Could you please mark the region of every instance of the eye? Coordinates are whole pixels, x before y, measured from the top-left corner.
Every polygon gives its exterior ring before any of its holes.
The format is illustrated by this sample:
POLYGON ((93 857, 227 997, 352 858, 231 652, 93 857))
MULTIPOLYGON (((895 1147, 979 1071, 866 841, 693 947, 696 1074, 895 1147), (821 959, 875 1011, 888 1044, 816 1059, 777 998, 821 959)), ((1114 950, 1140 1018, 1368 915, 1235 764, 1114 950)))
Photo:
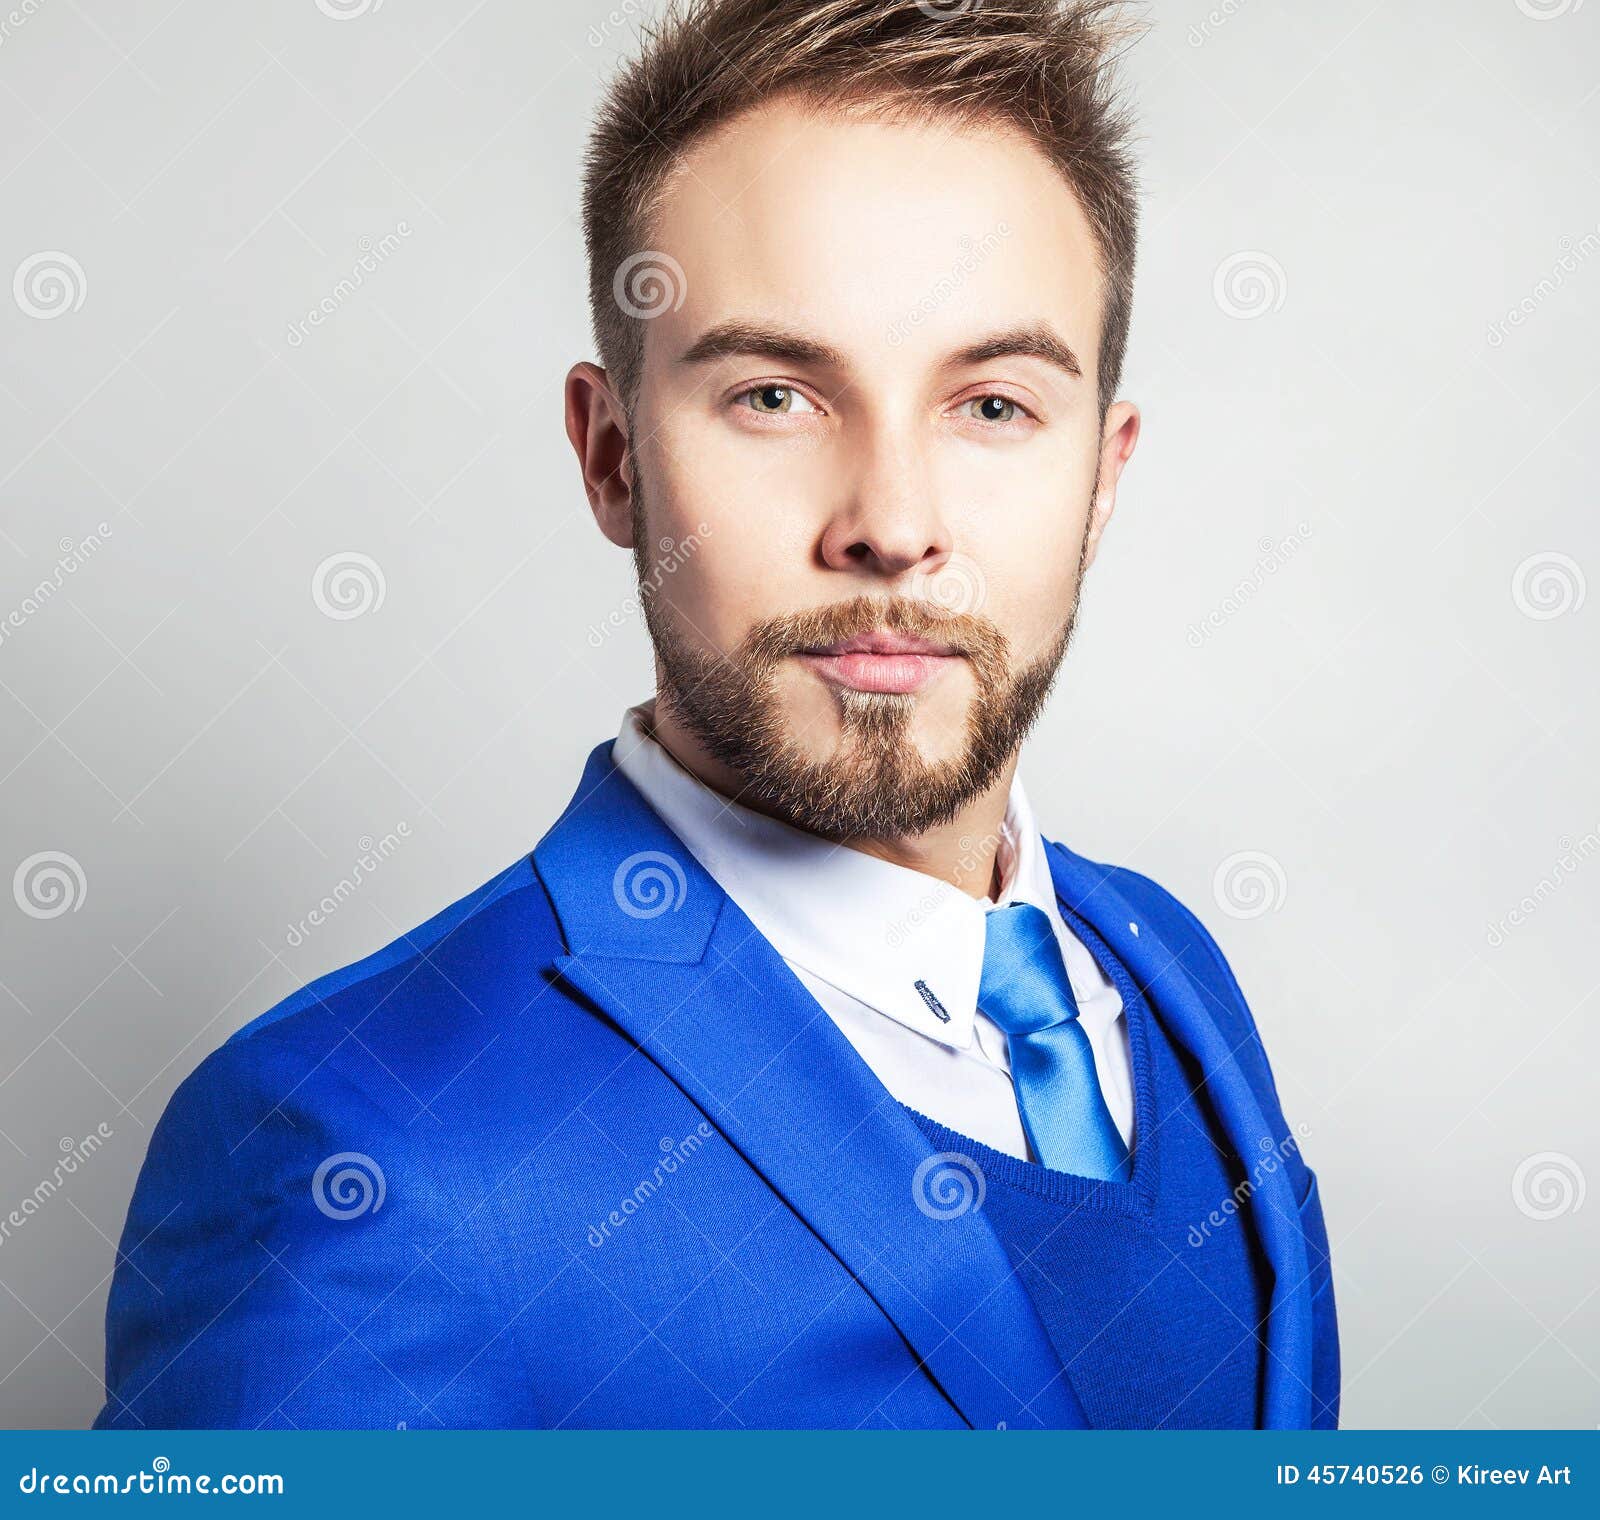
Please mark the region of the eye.
POLYGON ((979 408, 976 412, 968 411, 976 420, 1001 425, 1014 421, 1020 415, 1027 415, 1023 408, 1010 398, 997 394, 990 394, 973 398, 964 404, 968 408, 979 408))
POLYGON ((816 410, 804 395, 794 388, 778 384, 765 384, 752 387, 742 393, 736 399, 747 404, 750 409, 764 415, 780 415, 786 413, 802 413, 816 410))

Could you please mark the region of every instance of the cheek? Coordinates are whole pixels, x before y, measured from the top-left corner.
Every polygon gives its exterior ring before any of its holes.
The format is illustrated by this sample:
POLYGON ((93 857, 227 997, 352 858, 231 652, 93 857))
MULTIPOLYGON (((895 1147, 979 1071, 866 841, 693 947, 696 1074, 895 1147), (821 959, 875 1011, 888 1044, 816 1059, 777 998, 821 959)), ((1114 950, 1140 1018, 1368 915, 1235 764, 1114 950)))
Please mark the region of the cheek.
POLYGON ((775 480, 769 485, 727 446, 683 434, 663 442, 645 475, 649 556, 676 563, 676 568, 660 577, 658 598, 676 617, 687 638, 696 645, 731 652, 755 624, 811 604, 817 598, 805 581, 816 545, 804 501, 795 500, 795 482, 775 480), (694 547, 692 552, 661 552, 663 539, 694 547))

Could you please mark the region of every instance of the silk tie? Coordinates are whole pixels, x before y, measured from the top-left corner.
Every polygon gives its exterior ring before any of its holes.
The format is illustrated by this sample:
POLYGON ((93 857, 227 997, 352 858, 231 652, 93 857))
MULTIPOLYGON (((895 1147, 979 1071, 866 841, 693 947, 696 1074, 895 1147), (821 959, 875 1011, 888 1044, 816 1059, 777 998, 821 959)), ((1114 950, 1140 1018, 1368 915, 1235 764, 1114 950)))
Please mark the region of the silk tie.
POLYGON ((1089 1038, 1082 1027, 1061 949, 1048 915, 1035 905, 1018 903, 988 911, 978 1006, 1005 1034, 1022 1125, 1034 1154, 1044 1166, 1078 1175, 1125 1182, 1131 1175, 1130 1156, 1100 1088, 1089 1038))

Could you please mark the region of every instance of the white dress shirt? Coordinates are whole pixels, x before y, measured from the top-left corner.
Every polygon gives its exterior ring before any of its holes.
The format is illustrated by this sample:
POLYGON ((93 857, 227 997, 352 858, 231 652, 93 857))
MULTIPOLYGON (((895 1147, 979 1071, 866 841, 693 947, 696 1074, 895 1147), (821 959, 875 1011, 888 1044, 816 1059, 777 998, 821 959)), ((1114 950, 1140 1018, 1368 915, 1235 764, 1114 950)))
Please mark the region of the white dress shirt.
POLYGON ((625 712, 613 752, 619 769, 779 953, 894 1098, 963 1134, 1019 1158, 1030 1159, 1010 1074, 1005 1033, 977 1009, 988 911, 1015 902, 1031 903, 1047 913, 1057 936, 1109 1110, 1126 1143, 1133 1144, 1133 1109, 1128 1038, 1121 996, 1059 913, 1044 847, 1019 778, 1014 777, 997 851, 1002 886, 999 900, 979 899, 939 878, 821 838, 727 799, 684 768, 649 732, 654 703, 646 700, 625 712), (920 981, 949 1015, 942 1021, 918 989, 920 981))

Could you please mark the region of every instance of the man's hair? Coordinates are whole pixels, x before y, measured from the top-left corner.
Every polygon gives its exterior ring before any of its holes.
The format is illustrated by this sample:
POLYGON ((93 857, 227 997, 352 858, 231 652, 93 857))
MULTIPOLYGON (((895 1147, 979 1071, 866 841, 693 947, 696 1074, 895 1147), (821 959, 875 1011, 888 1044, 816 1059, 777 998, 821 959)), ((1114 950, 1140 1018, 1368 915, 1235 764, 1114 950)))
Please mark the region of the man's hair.
POLYGON ((1005 123, 1029 138, 1066 179, 1087 217, 1099 255, 1102 299, 1098 368, 1101 414, 1115 397, 1128 335, 1137 227, 1131 116, 1120 96, 1112 68, 1120 51, 1142 28, 1125 20, 1119 0, 674 0, 658 23, 642 28, 643 49, 612 79, 597 117, 584 163, 583 214, 594 335, 600 358, 629 417, 633 416, 643 364, 646 305, 623 297, 622 282, 662 281, 653 294, 674 298, 672 266, 653 253, 651 226, 678 162, 703 136, 783 91, 821 109, 897 120, 948 121, 958 128, 1005 123))

